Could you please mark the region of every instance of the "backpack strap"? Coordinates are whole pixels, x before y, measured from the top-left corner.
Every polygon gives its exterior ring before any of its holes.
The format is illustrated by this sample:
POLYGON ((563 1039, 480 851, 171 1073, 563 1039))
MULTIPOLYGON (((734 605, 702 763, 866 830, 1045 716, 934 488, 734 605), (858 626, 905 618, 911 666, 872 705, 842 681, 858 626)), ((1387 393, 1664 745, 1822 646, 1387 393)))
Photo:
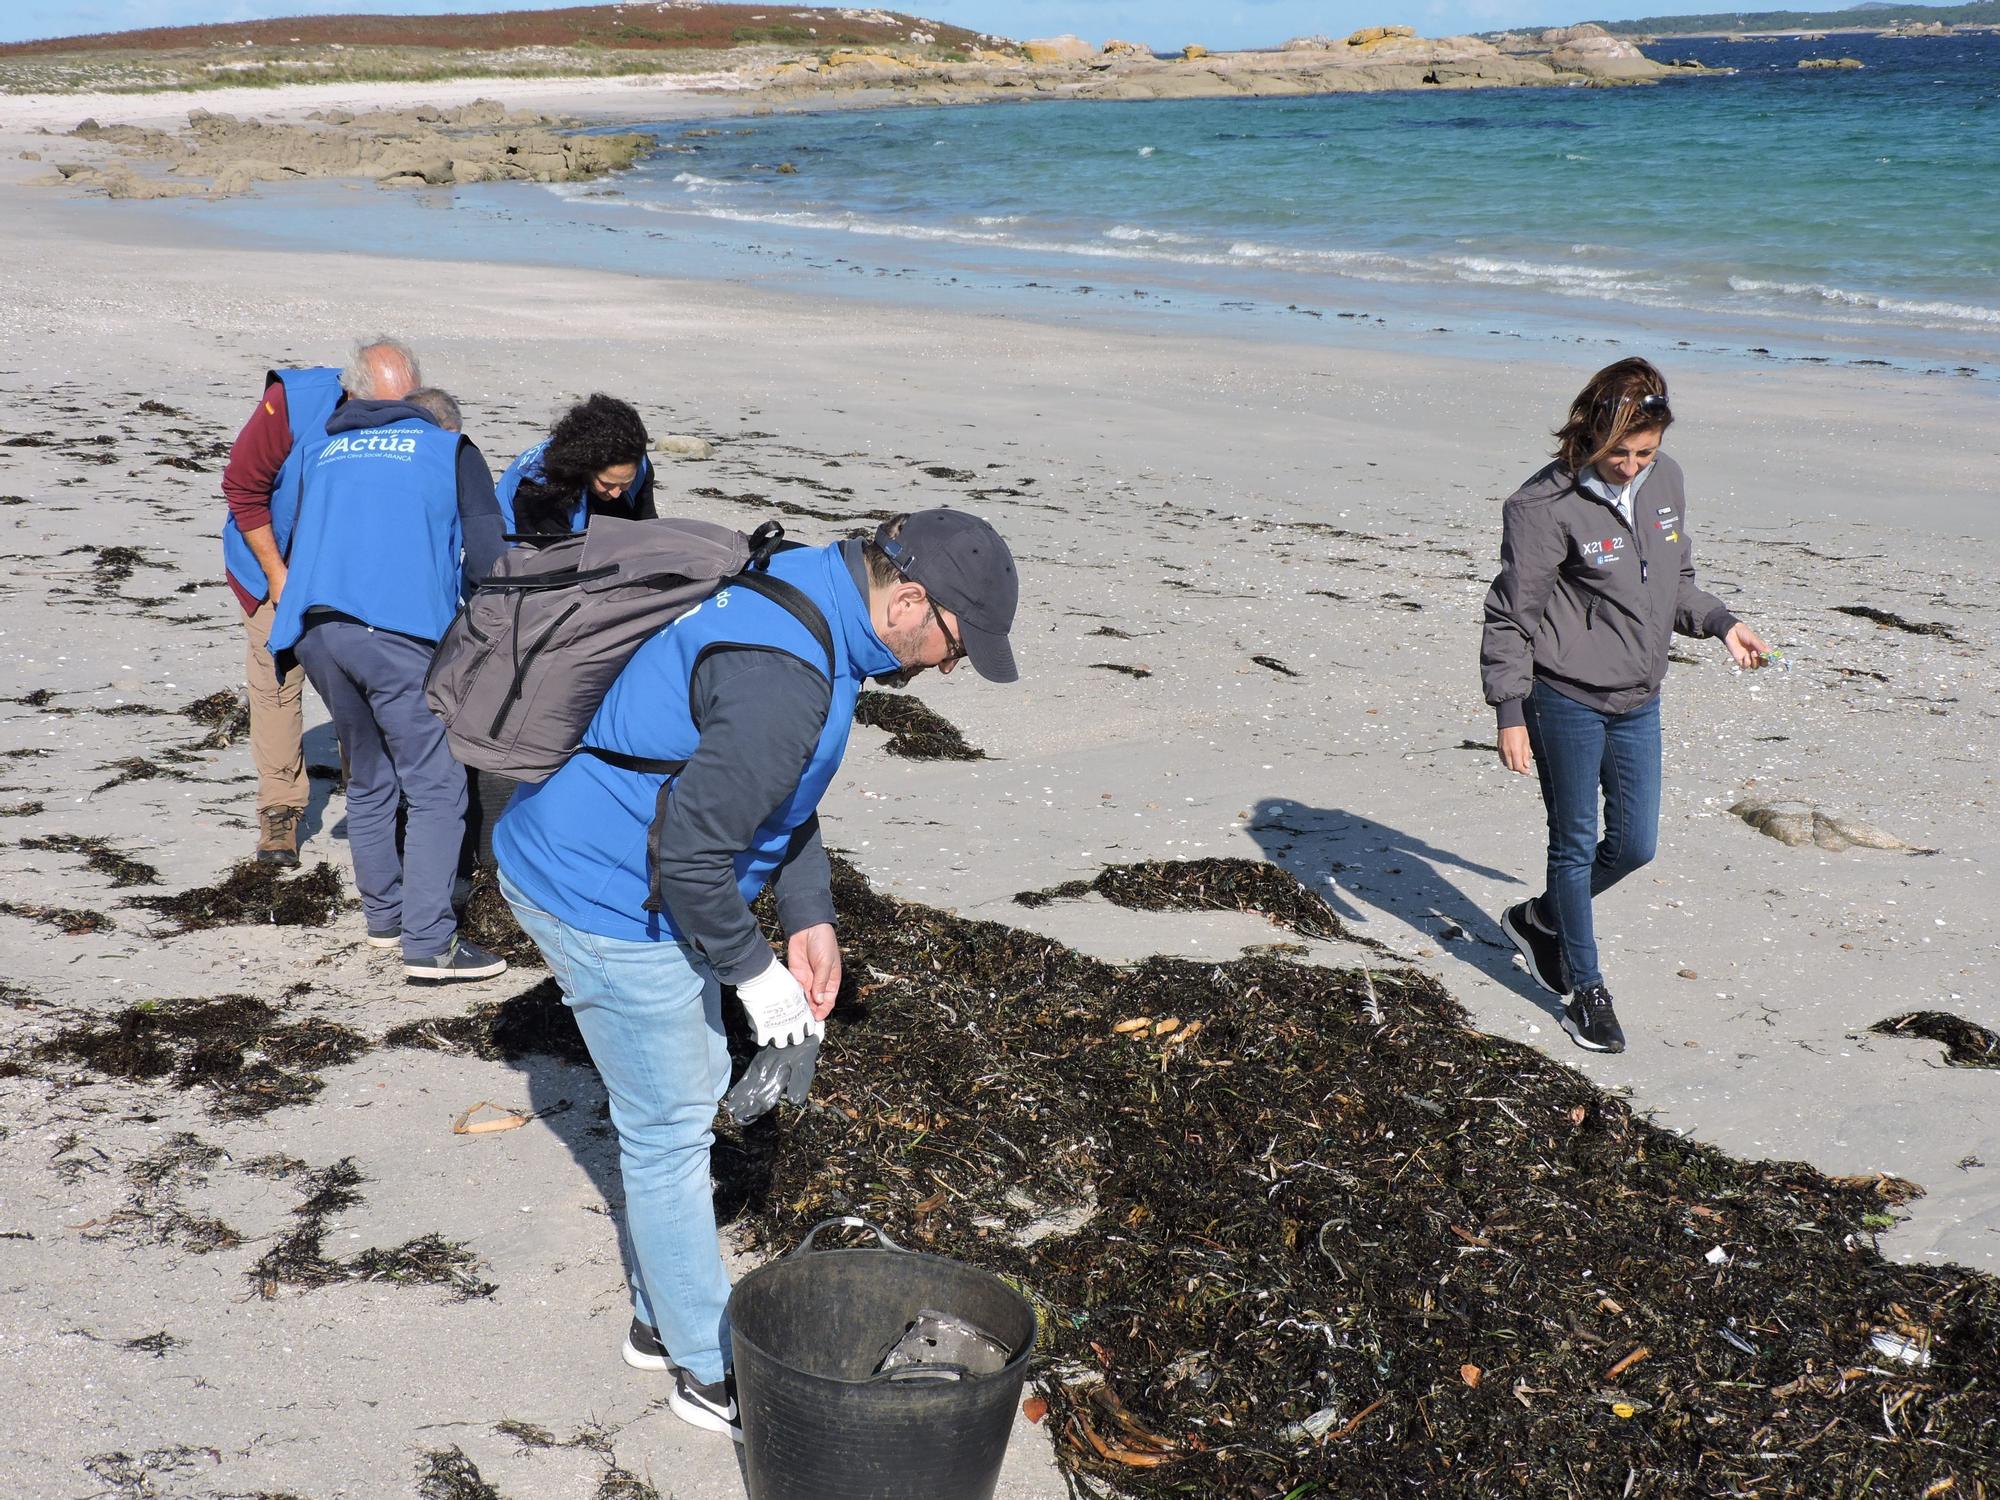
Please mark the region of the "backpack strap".
MULTIPOLYGON (((668 799, 676 779, 688 763, 635 756, 585 744, 578 749, 618 769, 663 777, 656 798, 655 812, 648 831, 648 896, 643 910, 662 915, 667 909, 660 873, 668 799)), ((719 588, 743 586, 781 606, 811 633, 825 654, 829 682, 838 668, 831 632, 823 613, 809 596, 789 582, 760 571, 745 571, 725 580, 719 588)), ((759 552, 768 560, 768 549, 753 548, 753 567, 759 552)), ((768 541, 775 542, 783 536, 781 529, 768 541)), ((753 538, 753 545, 765 530, 762 526, 753 538)))

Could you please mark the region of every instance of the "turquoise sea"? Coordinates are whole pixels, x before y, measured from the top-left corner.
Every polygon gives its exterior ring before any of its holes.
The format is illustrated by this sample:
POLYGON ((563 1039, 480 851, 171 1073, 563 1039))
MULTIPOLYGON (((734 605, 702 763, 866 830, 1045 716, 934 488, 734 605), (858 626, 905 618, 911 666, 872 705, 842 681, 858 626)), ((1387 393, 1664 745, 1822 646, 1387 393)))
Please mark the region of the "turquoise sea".
MULTIPOLYGON (((654 126, 665 150, 612 184, 459 189, 384 219, 383 249, 588 264, 759 281, 837 295, 1030 301, 1078 317, 1085 302, 1236 318, 1239 326, 1315 337, 1314 322, 1422 335, 1664 340, 1750 356, 1867 359, 1991 375, 2000 370, 2000 33, 1942 38, 1668 42, 1650 50, 1740 70, 1730 78, 1679 78, 1648 88, 1412 92, 1308 99, 1119 103, 1055 102, 758 116, 654 126), (1810 56, 1857 57, 1860 71, 1800 71, 1810 56)), ((271 199, 213 209, 264 238, 310 238, 318 229, 310 199, 274 214, 271 199)))

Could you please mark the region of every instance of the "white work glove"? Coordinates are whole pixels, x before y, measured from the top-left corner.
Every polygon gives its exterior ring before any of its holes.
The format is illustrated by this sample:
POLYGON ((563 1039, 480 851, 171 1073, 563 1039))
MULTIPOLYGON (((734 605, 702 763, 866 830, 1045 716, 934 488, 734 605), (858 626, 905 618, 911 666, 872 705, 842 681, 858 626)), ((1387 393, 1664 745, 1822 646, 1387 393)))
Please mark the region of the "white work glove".
POLYGON ((810 1038, 816 1040, 824 1036, 824 1023, 812 1017, 803 989, 786 966, 774 957, 768 968, 753 978, 736 984, 737 996, 751 1022, 758 1046, 786 1047, 810 1038))

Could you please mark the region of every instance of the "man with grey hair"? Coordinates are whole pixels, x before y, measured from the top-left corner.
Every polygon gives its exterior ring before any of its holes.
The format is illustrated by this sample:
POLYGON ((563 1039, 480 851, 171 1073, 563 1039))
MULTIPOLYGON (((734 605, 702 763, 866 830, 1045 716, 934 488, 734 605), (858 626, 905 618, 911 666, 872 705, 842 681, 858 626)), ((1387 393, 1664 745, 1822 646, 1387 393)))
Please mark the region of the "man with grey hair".
POLYGON ((302 745, 304 672, 295 664, 279 674, 267 647, 270 625, 284 588, 292 529, 297 519, 301 474, 298 456, 308 443, 324 436, 327 421, 345 399, 394 400, 421 385, 417 356, 400 340, 381 336, 357 344, 344 370, 326 367, 268 371, 262 399, 234 443, 221 480, 228 511, 223 528, 225 572, 245 619, 251 753, 258 775, 258 860, 297 864, 297 824, 309 797, 302 745))

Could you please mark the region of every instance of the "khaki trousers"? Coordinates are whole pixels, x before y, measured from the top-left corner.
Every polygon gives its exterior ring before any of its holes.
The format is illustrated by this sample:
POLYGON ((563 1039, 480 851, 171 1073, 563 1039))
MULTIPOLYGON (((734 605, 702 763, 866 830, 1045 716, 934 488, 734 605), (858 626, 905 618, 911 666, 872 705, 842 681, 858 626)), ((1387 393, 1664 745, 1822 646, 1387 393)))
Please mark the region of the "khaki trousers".
POLYGON ((246 638, 245 673, 249 697, 251 754, 259 777, 257 807, 304 809, 309 802, 309 783, 304 764, 302 693, 306 678, 303 668, 295 662, 281 680, 267 644, 275 610, 268 598, 244 618, 246 638))

